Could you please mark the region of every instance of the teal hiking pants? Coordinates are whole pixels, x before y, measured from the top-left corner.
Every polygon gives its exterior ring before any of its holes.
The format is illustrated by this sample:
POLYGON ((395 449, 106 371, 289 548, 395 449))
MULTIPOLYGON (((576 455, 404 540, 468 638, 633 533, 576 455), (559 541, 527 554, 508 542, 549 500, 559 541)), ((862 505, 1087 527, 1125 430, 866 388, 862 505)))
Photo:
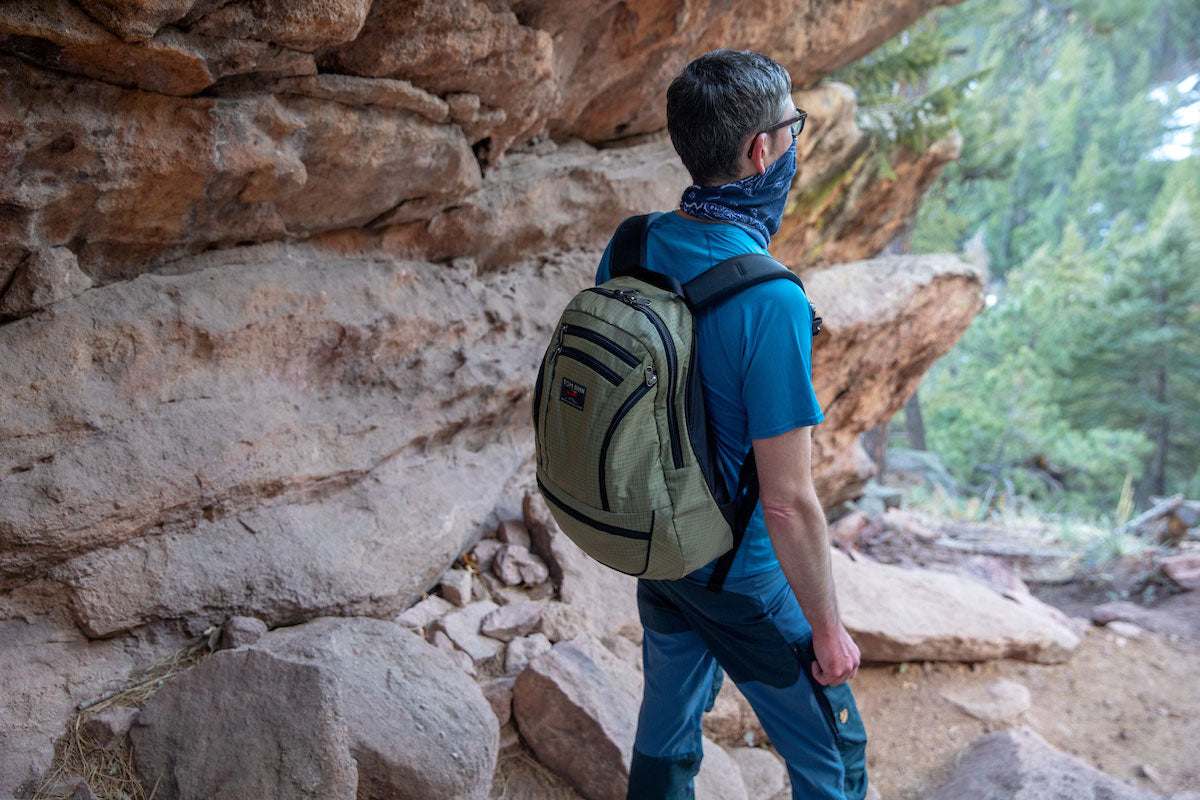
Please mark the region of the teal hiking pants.
POLYGON ((862 800, 867 790, 865 763, 866 733, 849 685, 825 687, 812 676, 812 632, 780 568, 762 575, 730 579, 721 593, 709 592, 703 583, 685 578, 673 581, 639 580, 638 605, 644 629, 643 656, 645 684, 632 761, 627 800, 691 800, 701 757, 702 713, 710 708, 725 671, 750 703, 776 750, 785 758, 794 800, 862 800))

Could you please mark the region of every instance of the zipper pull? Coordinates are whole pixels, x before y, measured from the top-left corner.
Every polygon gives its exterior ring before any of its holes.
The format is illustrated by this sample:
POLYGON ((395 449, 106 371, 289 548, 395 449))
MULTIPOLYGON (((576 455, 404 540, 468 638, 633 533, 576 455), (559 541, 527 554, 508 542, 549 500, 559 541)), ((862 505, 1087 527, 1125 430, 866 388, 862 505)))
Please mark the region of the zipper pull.
POLYGON ((645 366, 645 373, 644 382, 647 387, 652 387, 656 384, 658 379, 653 366, 645 366))

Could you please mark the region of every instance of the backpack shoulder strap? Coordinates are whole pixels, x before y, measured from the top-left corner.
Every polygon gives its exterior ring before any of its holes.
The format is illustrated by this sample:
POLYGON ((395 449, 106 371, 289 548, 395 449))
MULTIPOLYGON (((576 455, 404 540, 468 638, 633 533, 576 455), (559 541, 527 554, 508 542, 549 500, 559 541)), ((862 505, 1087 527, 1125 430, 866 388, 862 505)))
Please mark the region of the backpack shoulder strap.
POLYGON ((610 277, 632 277, 683 297, 683 288, 679 282, 670 276, 647 269, 645 265, 645 238, 650 224, 661 215, 661 211, 649 214, 630 217, 623 221, 614 234, 610 259, 610 277))
POLYGON ((791 280, 803 289, 803 283, 798 276, 771 256, 757 253, 749 253, 732 257, 715 265, 700 275, 683 285, 683 295, 694 312, 698 312, 716 304, 754 285, 777 279, 791 280))

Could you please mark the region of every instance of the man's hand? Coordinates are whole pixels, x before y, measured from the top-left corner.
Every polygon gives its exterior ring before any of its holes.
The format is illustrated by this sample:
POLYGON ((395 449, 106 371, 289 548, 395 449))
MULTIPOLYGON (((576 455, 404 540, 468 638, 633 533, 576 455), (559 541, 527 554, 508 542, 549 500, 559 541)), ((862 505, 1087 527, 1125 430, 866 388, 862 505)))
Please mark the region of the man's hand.
POLYGON ((842 624, 838 623, 829 634, 818 636, 815 631, 813 643, 816 660, 811 666, 812 673, 819 683, 829 686, 839 685, 855 677, 859 666, 861 657, 859 649, 842 624))

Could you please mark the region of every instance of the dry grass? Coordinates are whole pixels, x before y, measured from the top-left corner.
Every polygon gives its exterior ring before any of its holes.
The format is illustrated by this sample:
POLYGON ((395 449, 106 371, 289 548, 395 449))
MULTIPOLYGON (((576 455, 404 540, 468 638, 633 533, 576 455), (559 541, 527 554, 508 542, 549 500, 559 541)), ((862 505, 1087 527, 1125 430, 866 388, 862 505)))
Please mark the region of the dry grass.
POLYGON ((69 797, 80 780, 85 780, 101 800, 153 800, 158 785, 152 786, 148 792, 139 779, 134 768, 128 737, 122 737, 105 747, 101 747, 82 730, 85 723, 92 717, 113 706, 140 707, 170 679, 199 663, 210 654, 219 630, 210 630, 204 639, 163 659, 136 676, 130 684, 119 690, 110 691, 82 704, 68 724, 66 734, 56 742, 54 761, 33 796, 34 800, 58 800, 69 797))

